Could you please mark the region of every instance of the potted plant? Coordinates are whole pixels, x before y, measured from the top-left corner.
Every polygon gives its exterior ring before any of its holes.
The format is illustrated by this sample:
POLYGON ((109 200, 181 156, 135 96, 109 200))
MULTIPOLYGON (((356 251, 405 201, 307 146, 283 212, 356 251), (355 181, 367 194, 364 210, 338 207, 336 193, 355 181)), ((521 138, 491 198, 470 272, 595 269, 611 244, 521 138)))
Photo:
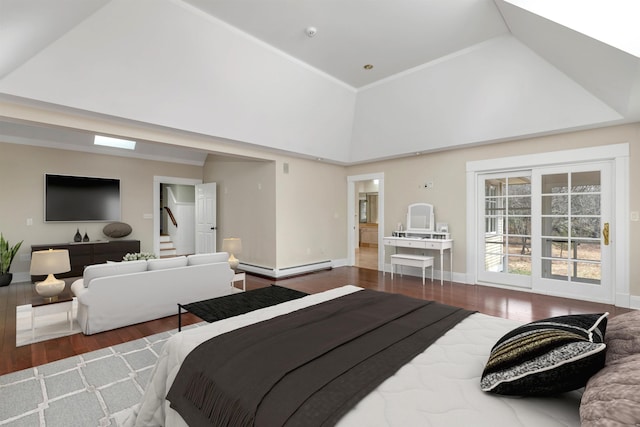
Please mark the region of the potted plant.
POLYGON ((6 241, 0 232, 0 286, 6 286, 10 284, 12 279, 12 275, 9 271, 11 264, 23 241, 21 241, 14 246, 10 246, 8 241, 6 241))
POLYGON ((156 258, 155 254, 150 253, 146 252, 140 252, 136 253, 128 253, 124 255, 123 260, 123 261, 127 261, 144 260, 154 259, 156 258))

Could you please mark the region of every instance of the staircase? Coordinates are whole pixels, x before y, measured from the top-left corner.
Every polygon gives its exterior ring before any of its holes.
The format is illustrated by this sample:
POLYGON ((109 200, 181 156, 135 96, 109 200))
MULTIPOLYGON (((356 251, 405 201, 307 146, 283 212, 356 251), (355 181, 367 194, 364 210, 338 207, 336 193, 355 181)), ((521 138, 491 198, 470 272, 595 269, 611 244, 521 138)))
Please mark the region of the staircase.
POLYGON ((176 256, 177 254, 176 248, 175 248, 170 236, 165 234, 160 234, 160 258, 167 258, 176 256))

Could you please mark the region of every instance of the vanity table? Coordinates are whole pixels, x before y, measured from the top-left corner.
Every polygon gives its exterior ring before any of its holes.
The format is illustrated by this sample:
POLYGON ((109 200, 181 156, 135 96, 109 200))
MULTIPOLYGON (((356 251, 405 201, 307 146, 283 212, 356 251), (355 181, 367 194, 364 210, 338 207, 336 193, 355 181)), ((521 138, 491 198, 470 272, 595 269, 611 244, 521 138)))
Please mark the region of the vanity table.
POLYGON ((425 236, 397 232, 400 236, 383 237, 384 245, 394 247, 396 253, 398 253, 398 248, 412 248, 417 249, 439 251, 440 255, 441 286, 443 284, 444 278, 444 252, 449 251, 450 282, 452 280, 453 262, 452 254, 453 240, 444 236, 450 233, 433 233, 425 236))
MULTIPOLYGON (((453 263, 452 250, 453 242, 448 232, 440 232, 435 230, 434 211, 432 204, 422 203, 415 203, 408 206, 407 217, 406 230, 393 232, 392 236, 383 238, 384 245, 393 247, 395 250, 395 255, 399 253, 398 248, 411 248, 414 255, 420 250, 440 251, 440 258, 441 285, 443 285, 444 277, 444 252, 449 251, 450 280, 452 283, 453 263)), ((406 265, 415 266, 415 260, 408 260, 406 265)), ((423 268, 423 283, 424 281, 424 266, 423 268)), ((399 262, 396 258, 396 263, 403 263, 399 262)))

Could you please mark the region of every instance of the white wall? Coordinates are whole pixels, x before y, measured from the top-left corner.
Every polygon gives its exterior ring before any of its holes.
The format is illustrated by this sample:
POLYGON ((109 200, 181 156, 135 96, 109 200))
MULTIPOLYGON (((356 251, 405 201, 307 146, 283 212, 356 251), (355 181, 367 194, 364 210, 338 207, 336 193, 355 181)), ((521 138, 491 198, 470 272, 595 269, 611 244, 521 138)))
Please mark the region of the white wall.
MULTIPOLYGON (((199 137, 119 125, 76 115, 46 112, 37 109, 16 107, 10 111, 13 116, 71 127, 109 129, 113 134, 142 136, 146 139, 169 142, 264 159, 269 166, 254 167, 255 162, 248 162, 235 172, 239 179, 229 181, 229 197, 230 218, 243 218, 255 213, 247 207, 248 201, 261 200, 260 208, 267 207, 260 215, 248 220, 253 232, 261 237, 261 243, 256 248, 269 266, 284 267, 328 259, 343 259, 347 257, 347 214, 346 176, 385 173, 385 222, 379 225, 381 232, 389 234, 399 222, 405 222, 407 204, 421 201, 433 203, 436 209, 436 222, 448 222, 454 239, 454 273, 464 274, 466 263, 465 165, 468 161, 626 142, 630 143, 630 211, 640 211, 640 196, 634 189, 634 183, 640 182, 640 123, 520 140, 345 167, 277 155, 272 152, 238 147, 199 137), (426 190, 423 186, 425 180, 434 181, 434 189, 426 190), (258 223, 255 218, 264 218, 266 213, 267 223, 258 223), (289 165, 289 174, 284 173, 284 163, 289 165), (263 182, 262 190, 258 190, 258 182, 263 182)), ((114 176, 121 173, 128 178, 126 197, 131 199, 123 208, 123 219, 134 227, 132 238, 139 238, 143 243, 143 250, 152 251, 153 234, 151 221, 143 220, 143 214, 154 210, 151 194, 154 175, 182 177, 215 181, 207 168, 171 164, 0 143, 0 182, 13 184, 3 186, 5 200, 15 201, 10 209, 0 209, 0 231, 12 241, 25 240, 25 247, 35 243, 67 241, 75 232, 75 226, 37 225, 42 213, 42 196, 32 197, 42 193, 42 175, 51 163, 70 173, 114 176), (34 226, 26 227, 25 220, 30 217, 34 218, 34 226)), ((640 264, 633 262, 640 254, 640 222, 631 222, 629 227, 631 294, 640 300, 640 284, 632 279, 640 275, 640 264)), ((28 271, 28 262, 17 261, 14 271, 28 271)), ((93 224, 88 231, 91 237, 101 230, 102 226, 93 224)), ((242 227, 242 220, 233 226, 242 227)), ((227 169, 236 170, 232 164, 227 169)))
POLYGON ((276 165, 276 230, 278 267, 283 268, 327 260, 344 260, 347 256, 347 175, 344 167, 329 164, 318 161, 281 158, 276 165), (283 162, 289 163, 288 173, 283 172, 283 162))
POLYGON ((179 0, 110 0, 86 19, 24 62, 0 77, 0 93, 10 95, 4 98, 39 102, 88 115, 95 114, 173 128, 224 140, 226 144, 277 149, 342 163, 362 162, 479 143, 489 143, 548 133, 563 129, 578 129, 640 117, 639 59, 577 33, 568 37, 566 28, 554 24, 542 25, 544 19, 504 2, 498 3, 514 35, 499 36, 357 90, 179 0))
POLYGON ((241 237, 243 241, 243 251, 240 261, 276 270, 331 260, 345 261, 347 248, 346 198, 346 176, 344 167, 316 161, 269 155, 270 161, 257 161, 225 159, 210 155, 204 168, 204 182, 217 182, 219 186, 218 238, 231 237, 241 237))
POLYGON ((453 146, 511 138, 555 129, 576 127, 602 121, 605 117, 611 120, 620 119, 620 115, 511 36, 504 36, 480 44, 439 61, 435 61, 411 72, 358 91, 350 160, 355 162, 378 158, 394 157, 401 153, 409 154, 444 149, 453 146))
POLYGON ((237 237, 242 239, 243 247, 242 253, 236 257, 246 263, 266 267, 275 267, 277 263, 276 249, 277 245, 276 234, 276 193, 273 161, 254 161, 243 159, 233 159, 210 155, 203 169, 203 182, 217 182, 218 195, 217 212, 217 230, 218 248, 222 247, 223 238, 237 237))
POLYGON ((31 244, 66 243, 72 241, 77 228, 84 234, 85 230, 92 241, 109 239, 101 232, 106 222, 60 223, 44 223, 44 173, 56 173, 91 176, 105 176, 119 178, 121 182, 122 221, 131 225, 133 231, 126 239, 141 240, 141 251, 154 252, 153 221, 150 216, 158 213, 158 207, 153 204, 154 175, 165 175, 199 180, 203 174, 201 167, 80 152, 4 143, 0 141, 0 180, 3 197, 0 207, 0 231, 12 243, 25 240, 12 264, 11 272, 19 274, 15 280, 25 280, 28 276, 31 244), (28 225, 27 219, 32 219, 32 225, 28 225))
POLYGON ((69 107, 243 142, 343 161, 347 159, 355 100, 355 90, 264 44, 185 3, 168 0, 113 0, 0 81, 0 92, 69 107))
MULTIPOLYGON (((419 202, 434 204, 435 222, 447 222, 454 241, 453 256, 454 279, 464 282, 466 278, 467 231, 466 226, 466 162, 471 161, 589 147, 627 142, 630 146, 630 181, 629 211, 640 211, 640 194, 635 190, 634 183, 640 182, 640 123, 633 124, 506 142, 447 151, 399 159, 347 167, 347 175, 361 175, 373 173, 384 173, 385 179, 384 224, 380 224, 380 232, 390 235, 399 222, 406 223, 406 209, 409 204, 419 202), (428 180, 434 183, 433 189, 425 189, 423 183, 428 180)), ((632 221, 629 225, 630 288, 633 307, 640 307, 640 282, 634 279, 640 276, 640 263, 633 262, 640 257, 640 222, 632 221)))

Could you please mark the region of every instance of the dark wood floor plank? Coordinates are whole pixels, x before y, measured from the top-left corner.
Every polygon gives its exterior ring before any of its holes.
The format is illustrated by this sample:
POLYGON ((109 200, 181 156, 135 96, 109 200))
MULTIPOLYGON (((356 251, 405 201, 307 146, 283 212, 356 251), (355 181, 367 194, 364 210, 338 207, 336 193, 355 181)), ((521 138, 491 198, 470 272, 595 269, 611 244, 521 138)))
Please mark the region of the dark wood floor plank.
MULTIPOLYGON (((441 286, 439 282, 428 282, 423 286, 420 278, 409 276, 395 276, 393 281, 389 275, 378 271, 351 267, 342 267, 334 269, 278 280, 255 276, 248 274, 246 282, 248 290, 276 284, 309 293, 316 293, 350 284, 381 291, 399 293, 416 298, 432 300, 481 312, 489 315, 513 319, 524 322, 558 315, 608 311, 613 316, 630 310, 609 305, 541 295, 520 291, 479 286, 472 286, 456 283, 441 286)), ((28 368, 72 356, 100 349, 177 328, 177 315, 88 336, 79 334, 15 348, 16 306, 29 304, 34 291, 31 283, 17 283, 0 289, 0 375, 28 368)), ((202 320, 187 312, 182 318, 183 325, 189 325, 202 320)))

